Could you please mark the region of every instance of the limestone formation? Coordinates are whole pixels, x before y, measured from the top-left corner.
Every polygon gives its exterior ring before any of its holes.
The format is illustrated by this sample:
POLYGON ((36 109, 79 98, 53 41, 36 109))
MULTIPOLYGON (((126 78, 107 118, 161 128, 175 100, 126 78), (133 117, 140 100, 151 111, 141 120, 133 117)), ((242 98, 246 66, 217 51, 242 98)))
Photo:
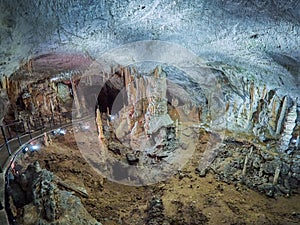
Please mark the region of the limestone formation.
POLYGON ((246 84, 245 91, 243 98, 233 97, 240 100, 232 103, 227 106, 227 112, 225 116, 227 121, 227 129, 233 131, 248 133, 252 133, 258 141, 264 142, 271 139, 278 140, 278 150, 283 151, 288 150, 292 136, 292 135, 297 128, 296 123, 297 117, 297 99, 293 99, 288 96, 281 96, 274 90, 269 90, 265 86, 261 89, 252 82, 246 84))
MULTIPOLYGON (((217 137, 209 140, 198 169, 201 176, 205 176, 207 172, 213 171, 220 180, 230 183, 242 183, 269 196, 280 194, 290 195, 299 187, 300 134, 299 67, 300 5, 299 0, 213 0, 209 1, 195 0, 116 1, 98 0, 81 1, 69 0, 24 0, 20 1, 0 0, 0 125, 16 120, 25 121, 25 131, 32 130, 37 116, 48 119, 50 115, 72 111, 79 116, 88 111, 95 115, 97 136, 101 145, 105 145, 116 160, 139 165, 146 164, 157 165, 179 154, 176 150, 188 151, 196 142, 197 133, 185 127, 191 125, 217 137), (154 62, 153 71, 142 74, 134 66, 154 62), (142 150, 140 154, 136 155, 137 150, 142 150)), ((24 194, 23 202, 17 202, 17 208, 21 205, 25 215, 21 223, 26 224, 53 222, 61 215, 56 199, 44 200, 49 196, 55 198, 62 197, 63 201, 67 201, 68 192, 47 193, 57 189, 52 184, 52 175, 45 173, 33 189, 38 200, 30 202, 32 196, 24 194), (41 214, 41 221, 35 220, 41 214)), ((150 205, 156 215, 162 216, 162 202, 156 199, 150 205)), ((20 184, 28 185, 27 174, 22 174, 20 184)), ((158 218, 153 224, 166 222, 158 218)), ((75 209, 77 200, 71 199, 75 209)), ((173 220, 174 224, 187 222, 173 220)), ((47 136, 43 142, 48 145, 47 136)), ((12 132, 21 129, 17 127, 12 132)))
POLYGON ((74 191, 87 198, 87 194, 55 177, 51 172, 40 168, 38 163, 28 165, 27 169, 20 174, 16 174, 13 179, 9 180, 9 188, 12 199, 10 208, 17 210, 12 214, 15 215, 18 223, 27 225, 34 224, 62 224, 66 225, 81 224, 99 224, 84 208, 79 198, 73 195, 69 190, 74 191), (59 189, 58 186, 68 189, 68 191, 59 189), (20 214, 21 210, 25 210, 25 214, 20 214))
POLYGON ((257 190, 271 197, 282 195, 286 195, 288 196, 299 191, 300 178, 299 174, 300 171, 294 168, 298 164, 297 160, 292 161, 290 157, 286 154, 281 155, 280 160, 278 154, 274 154, 274 151, 264 148, 252 145, 248 143, 230 142, 230 140, 226 140, 224 145, 221 148, 210 167, 215 172, 218 179, 228 183, 243 183, 252 189, 257 190))

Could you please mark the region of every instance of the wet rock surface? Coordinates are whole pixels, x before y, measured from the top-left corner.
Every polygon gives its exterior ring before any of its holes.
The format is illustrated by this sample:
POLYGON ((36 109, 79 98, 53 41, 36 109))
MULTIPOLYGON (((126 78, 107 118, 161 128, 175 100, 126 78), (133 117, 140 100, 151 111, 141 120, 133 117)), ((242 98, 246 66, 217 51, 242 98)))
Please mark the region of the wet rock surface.
POLYGON ((13 179, 9 180, 10 206, 12 210, 12 214, 15 219, 15 224, 25 224, 23 225, 40 224, 46 225, 55 224, 62 224, 66 225, 71 224, 100 224, 86 211, 81 202, 80 198, 76 197, 73 193, 68 191, 59 189, 58 185, 59 181, 52 172, 40 168, 39 164, 36 160, 35 164, 30 164, 25 171, 14 174, 13 179))

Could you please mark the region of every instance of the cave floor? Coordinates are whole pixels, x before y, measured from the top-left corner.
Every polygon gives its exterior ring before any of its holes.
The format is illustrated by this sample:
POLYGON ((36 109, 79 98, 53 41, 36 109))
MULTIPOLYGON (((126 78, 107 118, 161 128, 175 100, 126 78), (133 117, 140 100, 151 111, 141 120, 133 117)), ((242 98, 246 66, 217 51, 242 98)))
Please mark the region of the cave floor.
MULTIPOLYGON (((42 168, 46 168, 65 181, 74 185, 85 189, 89 195, 88 199, 78 195, 81 199, 85 207, 90 214, 104 225, 123 224, 133 225, 134 224, 145 224, 154 217, 161 217, 170 224, 283 224, 300 224, 300 194, 295 194, 290 197, 269 198, 244 186, 239 184, 235 185, 227 184, 216 180, 214 175, 211 171, 204 177, 200 177, 195 173, 195 169, 198 165, 202 150, 200 145, 197 146, 194 156, 185 166, 180 173, 175 175, 166 181, 152 185, 141 187, 128 186, 112 182, 104 178, 91 167, 82 156, 78 148, 74 136, 72 132, 68 132, 65 136, 61 136, 54 139, 52 145, 44 148, 43 151, 36 152, 29 157, 23 159, 22 163, 26 164, 38 160, 42 168), (164 208, 159 212, 154 213, 147 210, 151 201, 154 196, 162 200, 164 208)), ((200 137, 205 139, 205 135, 200 137)))

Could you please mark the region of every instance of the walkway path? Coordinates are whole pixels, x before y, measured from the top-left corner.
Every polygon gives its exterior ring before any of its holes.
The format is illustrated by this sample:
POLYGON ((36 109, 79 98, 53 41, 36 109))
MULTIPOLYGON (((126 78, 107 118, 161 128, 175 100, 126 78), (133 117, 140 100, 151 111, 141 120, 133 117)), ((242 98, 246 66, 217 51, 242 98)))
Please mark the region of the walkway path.
MULTIPOLYGON (((9 167, 11 162, 18 153, 28 142, 38 138, 38 137, 42 136, 45 132, 48 133, 58 128, 72 125, 74 121, 69 118, 63 117, 63 122, 60 116, 58 121, 53 120, 54 118, 47 120, 52 122, 43 125, 39 130, 31 131, 29 130, 26 135, 20 136, 16 136, 6 142, 0 146, 0 225, 9 225, 7 215, 5 209, 5 180, 6 172, 9 167)), ((75 121, 78 122, 85 120, 87 118, 81 118, 75 121)), ((5 132, 2 133, 5 135, 5 132)))

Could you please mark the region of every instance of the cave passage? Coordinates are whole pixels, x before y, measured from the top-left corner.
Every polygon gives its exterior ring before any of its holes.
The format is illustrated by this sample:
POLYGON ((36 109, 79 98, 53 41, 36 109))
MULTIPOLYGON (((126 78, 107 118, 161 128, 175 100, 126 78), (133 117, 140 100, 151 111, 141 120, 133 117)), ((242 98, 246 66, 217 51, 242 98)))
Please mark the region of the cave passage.
POLYGON ((105 113, 109 110, 110 114, 114 114, 118 112, 122 109, 123 106, 127 104, 127 97, 126 92, 123 92, 121 88, 115 86, 109 81, 107 81, 104 85, 99 94, 97 98, 97 102, 96 107, 99 107, 99 109, 101 113, 105 113), (122 102, 119 101, 117 105, 114 100, 118 100, 120 99, 116 97, 121 94, 122 102))

